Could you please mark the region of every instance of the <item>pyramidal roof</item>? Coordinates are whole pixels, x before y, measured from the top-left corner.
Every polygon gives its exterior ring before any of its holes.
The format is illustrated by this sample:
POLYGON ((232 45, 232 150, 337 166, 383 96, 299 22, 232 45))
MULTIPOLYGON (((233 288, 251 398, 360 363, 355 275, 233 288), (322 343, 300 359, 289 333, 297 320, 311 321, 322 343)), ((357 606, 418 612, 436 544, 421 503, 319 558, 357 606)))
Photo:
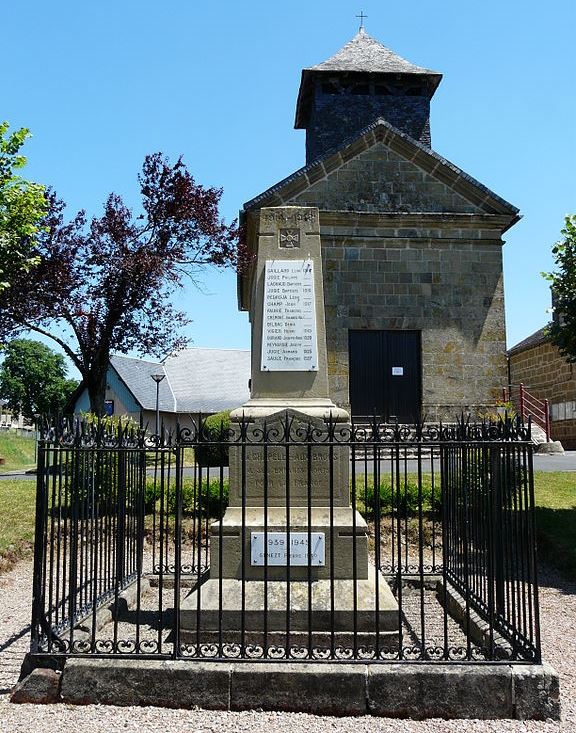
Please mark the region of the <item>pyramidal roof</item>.
POLYGON ((355 36, 335 54, 325 61, 315 66, 303 69, 297 103, 295 127, 301 129, 306 127, 309 116, 314 91, 314 81, 319 75, 339 73, 389 74, 416 75, 426 79, 426 93, 431 99, 442 78, 442 74, 413 64, 395 53, 370 36, 361 28, 355 36))
POLYGON ((307 71, 342 71, 380 73, 399 73, 437 75, 441 77, 439 73, 413 64, 395 53, 370 36, 361 28, 354 38, 327 60, 313 67, 309 67, 307 71))

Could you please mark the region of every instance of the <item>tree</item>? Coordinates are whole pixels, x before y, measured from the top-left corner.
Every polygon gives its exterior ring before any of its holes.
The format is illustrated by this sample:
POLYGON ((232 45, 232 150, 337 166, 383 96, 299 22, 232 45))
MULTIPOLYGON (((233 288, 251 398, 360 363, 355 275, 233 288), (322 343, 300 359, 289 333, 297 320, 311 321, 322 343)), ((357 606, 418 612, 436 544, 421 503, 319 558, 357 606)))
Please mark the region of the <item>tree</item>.
POLYGON ((66 378, 66 367, 64 358, 44 344, 37 341, 25 339, 15 339, 4 348, 5 357, 0 369, 0 396, 4 399, 14 415, 22 414, 32 421, 35 413, 53 413, 61 410, 77 385, 77 381, 66 378))
POLYGON ((572 362, 576 362, 576 215, 570 215, 565 217, 565 225, 561 232, 563 238, 553 246, 552 252, 554 256, 556 269, 550 273, 543 274, 550 281, 553 295, 554 318, 548 329, 552 342, 558 347, 562 355, 572 362))
POLYGON ((0 293, 10 286, 16 274, 25 272, 38 263, 38 258, 34 256, 35 237, 39 229, 39 222, 48 210, 44 187, 39 184, 26 181, 14 172, 25 166, 26 158, 18 152, 30 134, 26 127, 7 135, 9 124, 5 122, 0 124, 0 293))
POLYGON ((201 269, 208 264, 224 267, 235 263, 238 255, 238 230, 234 221, 229 227, 220 219, 218 208, 222 190, 198 185, 180 159, 173 165, 159 153, 146 157, 139 179, 143 211, 135 216, 118 196, 112 193, 107 199, 103 215, 88 221, 82 210, 69 222, 64 222, 64 204, 50 191, 49 196, 50 207, 39 232, 36 252, 42 263, 26 275, 20 273, 0 312, 0 339, 29 330, 48 336, 58 343, 80 371, 89 395, 92 412, 103 414, 108 363, 111 352, 126 353, 134 349, 141 354, 161 356, 185 345, 186 341, 179 335, 180 327, 188 322, 184 314, 174 309, 170 301, 171 293, 189 277, 195 283, 201 269))

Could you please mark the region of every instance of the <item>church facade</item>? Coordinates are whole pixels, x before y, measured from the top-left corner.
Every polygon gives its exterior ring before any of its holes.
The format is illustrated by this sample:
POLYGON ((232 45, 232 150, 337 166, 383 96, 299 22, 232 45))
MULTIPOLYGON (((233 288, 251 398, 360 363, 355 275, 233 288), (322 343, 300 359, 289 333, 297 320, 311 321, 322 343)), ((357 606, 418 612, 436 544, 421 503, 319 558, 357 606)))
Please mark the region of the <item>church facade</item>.
MULTIPOLYGON (((260 208, 275 206, 311 206, 319 208, 330 391, 331 398, 358 418, 376 414, 386 419, 412 422, 425 415, 428 420, 452 419, 462 410, 480 413, 494 402, 507 380, 502 261, 503 233, 520 218, 517 209, 431 149, 430 102, 442 75, 410 63, 377 42, 362 30, 332 58, 303 72, 296 112, 296 127, 306 129, 306 165, 245 204, 242 213, 249 251, 257 248, 260 208)), ((249 311, 254 285, 254 270, 249 268, 238 276, 239 308, 249 311)))

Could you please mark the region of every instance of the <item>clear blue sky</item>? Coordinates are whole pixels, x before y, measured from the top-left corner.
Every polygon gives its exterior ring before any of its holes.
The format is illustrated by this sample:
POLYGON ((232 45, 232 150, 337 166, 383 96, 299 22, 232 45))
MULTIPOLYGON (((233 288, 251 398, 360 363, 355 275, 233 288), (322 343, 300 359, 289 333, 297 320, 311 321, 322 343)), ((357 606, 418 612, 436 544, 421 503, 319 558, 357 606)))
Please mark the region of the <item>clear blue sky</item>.
MULTIPOLYGON (((2 3, 2 62, 0 70, 0 118, 32 130, 34 137, 27 145, 27 177, 53 186, 69 206, 70 215, 80 207, 95 215, 111 190, 123 195, 130 205, 138 205, 137 174, 145 154, 157 151, 183 157, 199 183, 224 187, 222 214, 233 219, 242 204, 304 163, 305 132, 292 129, 301 69, 325 60, 357 32, 356 14, 365 11, 367 33, 409 60, 445 74, 431 105, 432 148, 521 209, 524 219, 507 233, 504 251, 508 345, 512 345, 547 322, 550 293, 539 272, 551 269, 550 247, 558 237, 565 213, 576 211, 576 65, 573 42, 576 13, 575 0, 484 0, 477 2, 416 0, 408 4, 387 1, 295 0, 283 4, 260 0, 200 2, 196 0, 99 0, 95 2, 22 0, 2 3)), ((248 315, 237 312, 234 273, 206 275, 203 293, 189 286, 177 300, 193 319, 188 334, 196 346, 249 347, 248 315)))

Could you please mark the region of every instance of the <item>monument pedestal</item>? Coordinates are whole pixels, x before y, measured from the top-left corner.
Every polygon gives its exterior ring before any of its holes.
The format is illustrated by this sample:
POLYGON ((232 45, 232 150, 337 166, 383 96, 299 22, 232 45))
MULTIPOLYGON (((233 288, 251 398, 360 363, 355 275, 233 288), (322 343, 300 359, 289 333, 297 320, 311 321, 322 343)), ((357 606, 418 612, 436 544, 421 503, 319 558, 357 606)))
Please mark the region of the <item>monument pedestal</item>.
MULTIPOLYGON (((210 526, 210 577, 181 603, 180 617, 182 643, 239 643, 242 637, 245 644, 327 648, 331 645, 395 648, 399 623, 398 605, 385 579, 369 559, 367 522, 350 503, 349 446, 324 443, 329 430, 324 420, 293 409, 262 417, 263 406, 254 420, 244 405, 242 412, 243 428, 235 427, 230 449, 230 504, 222 519, 210 526), (289 549, 294 538, 304 546, 303 551, 289 549), (245 439, 241 443, 235 442, 242 431, 245 439)), ((336 426, 346 434, 346 422, 336 426)))
POLYGON ((229 578, 211 578, 194 591, 180 606, 181 637, 182 643, 194 643, 199 635, 201 643, 215 643, 222 632, 222 641, 239 643, 244 628, 246 643, 286 646, 288 637, 286 630, 289 623, 289 643, 307 645, 311 633, 314 646, 329 645, 333 628, 337 645, 354 643, 354 629, 357 644, 374 646, 378 627, 379 645, 391 648, 396 644, 399 624, 397 603, 385 579, 377 573, 373 565, 369 565, 366 579, 355 581, 348 579, 315 579, 310 582, 303 580, 242 580, 229 578), (201 614, 196 613, 200 603, 201 614))

